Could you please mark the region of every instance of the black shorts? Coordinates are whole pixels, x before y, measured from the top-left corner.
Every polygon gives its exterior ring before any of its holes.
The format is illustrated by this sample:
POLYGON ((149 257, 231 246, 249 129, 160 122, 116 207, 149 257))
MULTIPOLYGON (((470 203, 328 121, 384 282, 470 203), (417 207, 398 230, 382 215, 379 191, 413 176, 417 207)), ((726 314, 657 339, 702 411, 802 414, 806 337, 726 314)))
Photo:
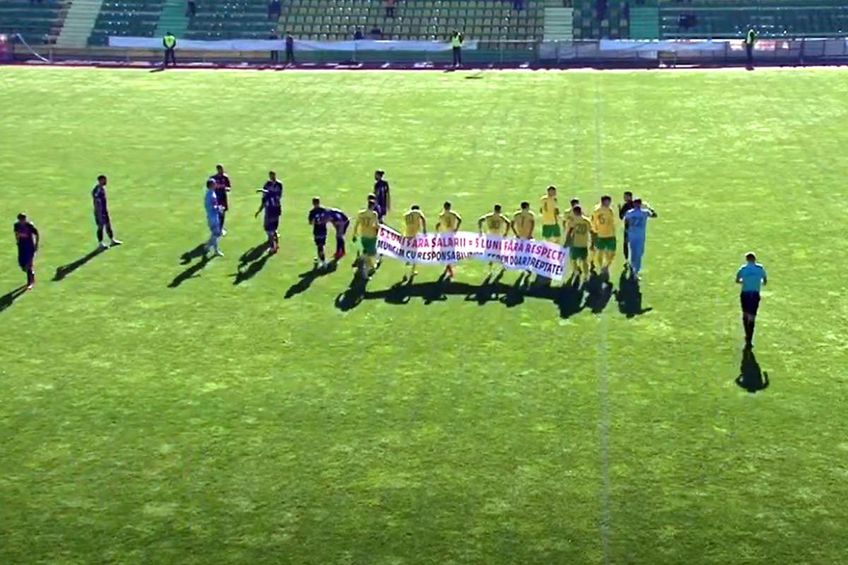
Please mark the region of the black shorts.
POLYGON ((35 250, 31 248, 18 246, 18 263, 20 268, 25 271, 31 268, 34 260, 35 254, 35 250))
POLYGON ((322 233, 313 233, 314 242, 316 246, 323 246, 326 244, 327 236, 327 231, 322 233))
POLYGON ((743 313, 753 316, 757 315, 760 302, 760 292, 742 292, 740 295, 740 302, 743 313))
POLYGON ((99 214, 95 213, 94 217, 96 225, 99 227, 107 226, 111 225, 110 218, 108 213, 103 213, 99 214))
POLYGON ((278 228, 279 224, 279 217, 272 217, 270 218, 266 217, 264 223, 264 228, 266 232, 276 232, 278 228))

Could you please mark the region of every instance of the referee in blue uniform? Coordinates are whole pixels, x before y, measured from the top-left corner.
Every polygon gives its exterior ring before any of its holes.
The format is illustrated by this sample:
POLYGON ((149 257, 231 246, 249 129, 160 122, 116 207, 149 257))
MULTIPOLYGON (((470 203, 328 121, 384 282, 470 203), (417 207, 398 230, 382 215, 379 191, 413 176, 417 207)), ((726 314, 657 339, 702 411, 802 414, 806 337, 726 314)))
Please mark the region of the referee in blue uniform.
POLYGON ((767 274, 765 268, 756 260, 756 256, 752 251, 745 255, 746 263, 739 268, 736 275, 736 282, 741 285, 740 299, 743 323, 745 334, 746 349, 752 349, 756 318, 760 302, 760 288, 767 283, 767 274))

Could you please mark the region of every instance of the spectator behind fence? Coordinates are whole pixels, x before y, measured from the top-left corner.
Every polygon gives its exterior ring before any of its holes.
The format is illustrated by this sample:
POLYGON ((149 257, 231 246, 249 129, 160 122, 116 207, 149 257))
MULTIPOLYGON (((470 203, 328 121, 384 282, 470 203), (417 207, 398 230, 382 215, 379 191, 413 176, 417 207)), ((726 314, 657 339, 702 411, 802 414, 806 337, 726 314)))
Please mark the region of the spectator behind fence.
POLYGON ((354 40, 362 40, 364 39, 364 35, 361 29, 362 28, 357 28, 354 34, 354 40))
POLYGON ((291 34, 291 32, 287 32, 285 40, 286 64, 289 65, 293 65, 296 63, 294 53, 294 39, 291 34))
POLYGON ((268 20, 279 20, 281 13, 281 4, 280 0, 270 0, 268 4, 268 20))
POLYGON ((524 0, 512 0, 513 6, 513 10, 518 11, 522 11, 523 7, 524 0))
POLYGON ((195 0, 188 0, 187 4, 186 15, 187 17, 192 18, 196 15, 196 12, 197 8, 195 0))
POLYGON ((378 40, 382 40, 383 36, 383 33, 381 28, 374 26, 370 31, 370 37, 373 39, 378 40))
POLYGON ((453 67, 457 68, 462 65, 462 53, 461 55, 462 44, 464 40, 462 33, 455 29, 452 34, 450 39, 452 48, 453 62, 453 67))
POLYGON ((385 0, 385 18, 395 18, 395 12, 396 0, 385 0))
POLYGON ((756 31, 753 27, 749 27, 744 40, 746 52, 747 69, 753 69, 753 52, 755 44, 758 38, 758 35, 756 31))
POLYGON ((175 51, 177 40, 175 36, 169 31, 164 36, 162 41, 164 49, 164 55, 163 68, 167 67, 169 62, 174 66, 176 66, 175 51))
MULTIPOLYGON (((279 63, 279 51, 275 49, 270 52, 270 59, 273 64, 279 63)), ((276 41, 280 39, 279 33, 276 28, 273 28, 270 33, 268 39, 276 41)))

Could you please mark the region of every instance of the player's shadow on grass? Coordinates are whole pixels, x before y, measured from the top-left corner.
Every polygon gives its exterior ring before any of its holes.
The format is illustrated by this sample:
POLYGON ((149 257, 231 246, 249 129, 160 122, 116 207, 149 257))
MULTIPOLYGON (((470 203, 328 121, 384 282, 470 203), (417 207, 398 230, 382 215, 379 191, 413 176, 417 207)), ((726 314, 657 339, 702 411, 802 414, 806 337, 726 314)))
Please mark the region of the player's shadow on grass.
POLYGON ((184 282, 189 279, 197 277, 202 270, 207 266, 210 260, 204 253, 205 245, 201 244, 193 249, 183 254, 180 261, 182 265, 190 264, 185 270, 177 275, 168 285, 169 288, 177 288, 184 282), (199 257, 201 260, 191 265, 190 263, 193 259, 199 257))
POLYGON ((609 278, 607 274, 602 274, 592 276, 585 286, 586 296, 584 306, 589 309, 595 314, 600 314, 608 305, 614 292, 613 286, 609 282, 609 278))
POLYGON ((363 300, 382 299, 388 304, 403 305, 408 304, 412 298, 421 298, 426 305, 447 300, 449 296, 462 296, 466 302, 474 302, 482 306, 492 302, 498 302, 508 307, 514 307, 524 303, 526 297, 550 301, 557 306, 561 317, 567 318, 583 310, 584 289, 576 284, 569 284, 558 287, 551 286, 549 280, 539 279, 531 285, 529 276, 523 275, 512 285, 502 283, 500 274, 488 276, 478 285, 452 281, 443 274, 437 281, 418 282, 408 277, 386 289, 375 291, 364 289, 358 294, 339 295, 347 299, 342 302, 346 308, 341 308, 339 298, 336 302, 337 307, 348 310, 354 308, 363 300))
POLYGON ((270 244, 266 241, 255 246, 247 251, 240 257, 237 271, 234 275, 234 285, 238 285, 246 281, 251 279, 261 271, 271 256, 268 252, 270 244))
POLYGON ((190 263, 195 259, 203 256, 205 251, 205 244, 201 243, 194 248, 184 253, 180 256, 180 265, 186 265, 190 263))
POLYGON ((582 311, 585 307, 584 301, 585 295, 585 288, 576 280, 567 280, 560 286, 556 287, 551 285, 549 280, 545 279, 538 279, 536 283, 530 286, 525 293, 526 297, 536 298, 550 301, 558 307, 559 313, 561 318, 566 319, 582 311))
POLYGON ((337 270, 337 263, 334 259, 326 267, 321 269, 315 268, 299 274, 299 280, 288 289, 284 295, 284 299, 290 299, 308 290, 313 282, 319 278, 334 272, 337 270))
POLYGON ((355 308, 361 303, 366 294, 368 280, 362 278, 358 272, 355 272, 346 290, 337 296, 334 302, 336 307, 341 311, 346 312, 355 308))
POLYGON ((54 276, 53 281, 60 281, 62 280, 75 271, 85 265, 90 261, 105 251, 105 249, 101 247, 97 247, 85 255, 72 262, 57 268, 54 276))
POLYGON ((631 273, 629 269, 625 269, 620 276, 618 289, 615 293, 618 304, 619 311, 628 318, 632 318, 636 316, 641 315, 652 310, 654 308, 643 306, 643 299, 638 278, 631 273))
POLYGON ((740 373, 734 381, 738 386, 753 394, 760 391, 764 391, 770 384, 768 373, 761 370, 761 368, 755 357, 753 350, 749 349, 744 349, 740 366, 740 373))
POLYGON ((16 300, 26 292, 26 286, 21 286, 14 289, 1 297, 0 298, 0 313, 11 307, 16 300))

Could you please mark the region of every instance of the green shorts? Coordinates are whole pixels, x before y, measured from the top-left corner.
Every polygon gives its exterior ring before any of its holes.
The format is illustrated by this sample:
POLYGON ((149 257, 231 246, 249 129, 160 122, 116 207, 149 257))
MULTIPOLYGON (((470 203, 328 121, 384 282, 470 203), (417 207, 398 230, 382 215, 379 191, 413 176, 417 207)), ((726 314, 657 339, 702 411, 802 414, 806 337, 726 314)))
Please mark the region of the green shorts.
POLYGON ((561 237, 561 229, 559 224, 555 224, 551 225, 542 225, 542 236, 546 239, 557 238, 561 237))
POLYGON ((375 256, 377 253, 377 237, 370 237, 362 236, 361 241, 363 253, 367 256, 375 256))
POLYGON ((595 244, 596 249, 602 251, 616 251, 616 237, 597 237, 595 244))
POLYGON ((585 260, 588 256, 588 247, 576 247, 572 246, 570 249, 570 260, 585 260))

